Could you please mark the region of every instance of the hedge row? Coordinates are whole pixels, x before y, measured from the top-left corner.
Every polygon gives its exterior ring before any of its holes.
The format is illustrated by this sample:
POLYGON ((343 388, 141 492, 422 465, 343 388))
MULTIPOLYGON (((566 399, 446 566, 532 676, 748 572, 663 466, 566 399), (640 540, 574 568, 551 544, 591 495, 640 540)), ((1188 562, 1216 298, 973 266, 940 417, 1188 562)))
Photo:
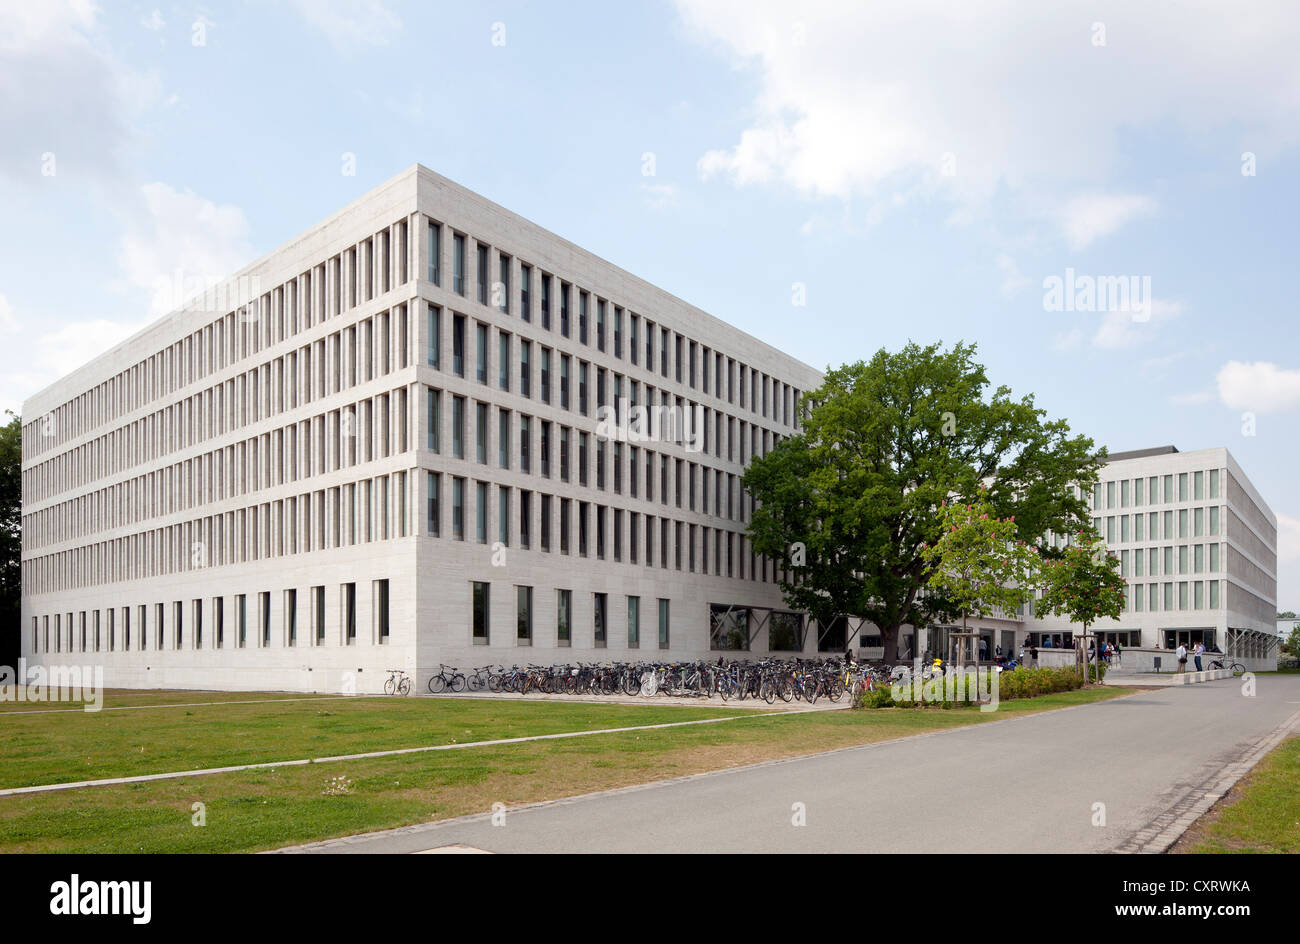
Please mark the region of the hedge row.
MULTIPOLYGON (((1075 667, 1055 667, 1051 668, 1019 668, 997 674, 998 700, 1022 699, 1078 689, 1083 684, 1075 667)), ((899 687, 899 698, 895 698, 891 687, 883 685, 860 695, 855 707, 866 708, 911 707, 935 707, 948 709, 956 707, 975 707, 978 685, 975 676, 967 675, 964 680, 966 699, 934 701, 924 698, 927 682, 920 682, 899 687), (920 688, 921 698, 913 697, 913 687, 920 688)), ((1096 667, 1090 667, 1090 677, 1095 683, 1097 672, 1096 667)), ((1103 664, 1100 671, 1104 678, 1105 668, 1103 664)))

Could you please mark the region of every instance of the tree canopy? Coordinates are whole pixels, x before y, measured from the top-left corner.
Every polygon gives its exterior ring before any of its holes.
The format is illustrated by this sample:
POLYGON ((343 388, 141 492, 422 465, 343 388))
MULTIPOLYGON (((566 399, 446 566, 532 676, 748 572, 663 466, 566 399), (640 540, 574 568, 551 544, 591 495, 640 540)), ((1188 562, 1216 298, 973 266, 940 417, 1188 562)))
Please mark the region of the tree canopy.
POLYGON ((829 371, 821 388, 806 394, 800 404, 808 411, 801 431, 751 463, 743 482, 757 503, 749 529, 757 551, 791 563, 790 547, 803 544, 803 566, 789 568, 781 585, 789 605, 808 611, 823 625, 838 614, 866 617, 880 629, 887 657, 895 657, 899 627, 950 619, 955 611, 942 593, 921 593, 935 570, 921 550, 941 537, 943 501, 972 502, 982 485, 997 517, 1014 518, 1017 537, 1030 544, 1048 532, 1074 534, 1089 524, 1087 504, 1076 489, 1089 493, 1104 455, 1087 436, 1073 435, 1064 419, 1049 419, 1031 395, 1015 398, 1007 386, 992 387, 972 345, 959 342, 950 348, 910 343, 897 353, 881 349, 871 358, 829 371))

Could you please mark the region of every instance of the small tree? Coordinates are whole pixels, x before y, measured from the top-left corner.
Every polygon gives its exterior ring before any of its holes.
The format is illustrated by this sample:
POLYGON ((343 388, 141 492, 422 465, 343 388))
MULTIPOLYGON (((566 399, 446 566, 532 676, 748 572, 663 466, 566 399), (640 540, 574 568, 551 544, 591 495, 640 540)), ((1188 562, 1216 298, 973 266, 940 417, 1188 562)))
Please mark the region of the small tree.
POLYGON ((1119 560, 1108 552, 1096 531, 1090 528, 1081 531, 1060 556, 1044 558, 1041 573, 1043 593, 1036 605, 1036 612, 1067 616, 1071 622, 1083 624, 1085 637, 1090 626, 1102 618, 1119 619, 1124 607, 1126 582, 1119 572, 1119 560))
POLYGON ((1280 644, 1280 648, 1292 658, 1300 658, 1300 626, 1295 626, 1292 630, 1288 637, 1280 644))
POLYGON ((926 586, 943 596, 954 612, 961 612, 963 633, 967 632, 968 616, 984 617, 998 609, 1011 614, 1028 599, 1035 583, 1040 557, 1037 551, 1017 538, 1014 517, 997 518, 982 486, 972 504, 942 502, 941 516, 943 531, 936 543, 923 545, 922 558, 934 569, 926 586))

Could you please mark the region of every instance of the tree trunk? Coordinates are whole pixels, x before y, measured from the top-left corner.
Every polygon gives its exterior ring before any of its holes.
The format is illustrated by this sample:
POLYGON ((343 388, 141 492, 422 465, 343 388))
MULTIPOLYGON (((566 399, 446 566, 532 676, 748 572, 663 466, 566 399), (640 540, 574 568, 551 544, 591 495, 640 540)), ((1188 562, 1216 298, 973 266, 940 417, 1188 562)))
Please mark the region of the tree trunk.
POLYGON ((892 626, 879 626, 882 643, 884 661, 891 664, 896 663, 900 658, 898 647, 901 624, 896 624, 892 626))

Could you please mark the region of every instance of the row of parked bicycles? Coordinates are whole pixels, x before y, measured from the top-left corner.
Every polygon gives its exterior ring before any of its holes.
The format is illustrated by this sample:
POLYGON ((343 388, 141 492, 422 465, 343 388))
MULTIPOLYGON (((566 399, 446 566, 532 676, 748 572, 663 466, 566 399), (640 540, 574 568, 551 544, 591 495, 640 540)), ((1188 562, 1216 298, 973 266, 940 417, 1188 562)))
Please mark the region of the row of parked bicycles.
MULTIPOLYGON (((510 668, 488 665, 466 670, 443 664, 428 680, 428 691, 433 694, 469 692, 567 694, 684 697, 709 698, 716 695, 725 700, 761 699, 769 703, 802 700, 811 704, 824 697, 836 703, 846 694, 856 696, 861 690, 889 680, 888 668, 829 659, 768 659, 752 661, 626 662, 515 666, 510 668)), ((400 670, 391 670, 385 693, 409 695, 412 681, 400 670)))

